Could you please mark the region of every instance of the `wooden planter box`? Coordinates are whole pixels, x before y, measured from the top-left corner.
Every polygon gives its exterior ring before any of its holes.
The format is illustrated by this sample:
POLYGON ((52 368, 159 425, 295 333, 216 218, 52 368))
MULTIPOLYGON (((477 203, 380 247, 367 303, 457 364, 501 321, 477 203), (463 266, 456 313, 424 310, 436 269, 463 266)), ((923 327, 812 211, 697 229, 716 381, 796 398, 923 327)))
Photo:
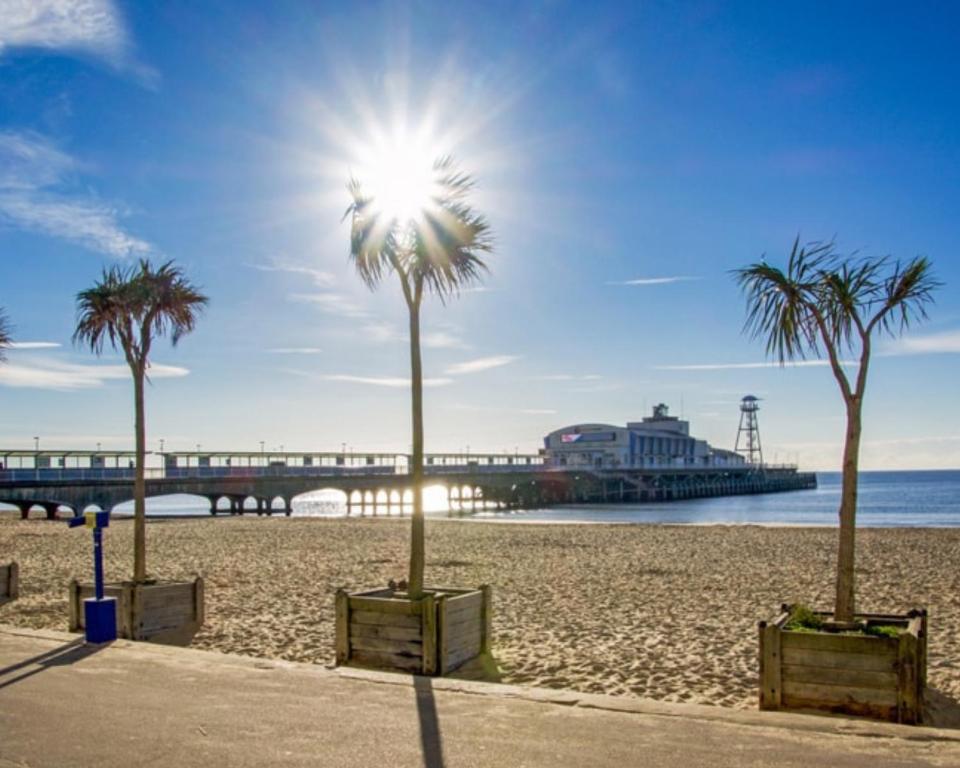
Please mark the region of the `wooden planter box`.
MULTIPOLYGON (((187 645, 204 622, 204 587, 202 578, 198 577, 191 582, 155 582, 136 585, 130 582, 104 584, 104 596, 117 598, 117 629, 118 637, 134 640, 149 641, 174 645, 187 645)), ((70 582, 69 613, 69 631, 79 631, 84 629, 83 599, 94 597, 94 584, 70 582)))
POLYGON ((356 665, 410 672, 425 675, 444 675, 483 653, 489 653, 491 641, 491 588, 484 585, 478 589, 426 588, 422 598, 416 601, 408 599, 405 593, 384 589, 353 593, 340 590, 336 593, 336 661, 338 665, 356 665))
POLYGON ((12 562, 5 565, 0 565, 0 605, 16 599, 19 595, 19 567, 17 562, 12 562))
MULTIPOLYGON (((856 618, 871 623, 904 627, 898 637, 881 637, 858 634, 842 634, 824 631, 802 632, 782 629, 789 619, 788 606, 773 623, 759 622, 760 655, 760 710, 809 709, 876 718, 901 723, 918 724, 922 721, 926 683, 927 649, 927 611, 912 611, 906 615, 860 614, 856 618)), ((825 619, 831 614, 820 613, 825 619)))

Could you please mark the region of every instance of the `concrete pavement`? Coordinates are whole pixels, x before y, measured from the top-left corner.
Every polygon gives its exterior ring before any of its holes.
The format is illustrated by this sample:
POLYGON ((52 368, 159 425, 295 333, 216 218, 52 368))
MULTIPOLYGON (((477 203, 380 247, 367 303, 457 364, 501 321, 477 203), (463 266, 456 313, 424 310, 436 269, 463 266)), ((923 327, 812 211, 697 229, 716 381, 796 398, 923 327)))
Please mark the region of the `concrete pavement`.
POLYGON ((84 646, 75 635, 0 626, 0 766, 124 766, 374 766, 378 768, 462 766, 675 766, 713 768, 760 766, 960 766, 960 731, 897 726, 849 719, 743 711, 453 680, 437 680, 257 659, 123 641, 101 648, 84 646))

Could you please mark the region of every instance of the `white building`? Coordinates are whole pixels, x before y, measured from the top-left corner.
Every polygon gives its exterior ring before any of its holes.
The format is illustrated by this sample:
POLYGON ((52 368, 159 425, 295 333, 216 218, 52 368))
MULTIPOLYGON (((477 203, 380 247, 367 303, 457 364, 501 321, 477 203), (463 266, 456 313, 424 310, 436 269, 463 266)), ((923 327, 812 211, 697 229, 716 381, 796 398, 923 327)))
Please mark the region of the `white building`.
POLYGON ((653 407, 652 415, 639 422, 628 422, 625 428, 604 424, 580 424, 556 430, 545 437, 545 463, 549 466, 612 468, 699 467, 743 466, 746 462, 742 456, 732 451, 712 447, 705 441, 690 436, 688 422, 669 415, 667 405, 659 404, 653 407))

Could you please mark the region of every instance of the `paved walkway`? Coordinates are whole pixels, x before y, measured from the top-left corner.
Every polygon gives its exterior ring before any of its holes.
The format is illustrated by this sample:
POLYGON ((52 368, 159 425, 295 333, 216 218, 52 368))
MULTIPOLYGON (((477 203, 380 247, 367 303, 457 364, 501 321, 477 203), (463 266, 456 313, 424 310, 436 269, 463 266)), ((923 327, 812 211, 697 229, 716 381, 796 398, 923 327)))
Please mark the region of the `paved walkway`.
POLYGON ((960 731, 914 728, 835 718, 752 712, 450 680, 433 680, 249 658, 120 641, 103 648, 82 645, 77 636, 0 626, 0 766, 92 766, 145 768, 149 766, 354 766, 368 768, 491 766, 674 766, 712 768, 763 766, 960 766, 960 731))

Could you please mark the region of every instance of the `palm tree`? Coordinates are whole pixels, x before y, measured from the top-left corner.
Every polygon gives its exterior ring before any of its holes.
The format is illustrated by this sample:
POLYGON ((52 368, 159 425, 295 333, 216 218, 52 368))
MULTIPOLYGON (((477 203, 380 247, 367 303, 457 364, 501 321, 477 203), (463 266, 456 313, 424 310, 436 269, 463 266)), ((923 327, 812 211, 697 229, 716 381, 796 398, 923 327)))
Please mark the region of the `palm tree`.
POLYGON ((433 167, 435 194, 417 219, 401 220, 377 208, 377 201, 364 192, 361 182, 354 178, 347 185, 353 200, 344 215, 351 217, 351 258, 361 278, 371 290, 375 290, 386 275, 392 272, 397 276, 409 314, 409 336, 411 367, 412 451, 410 471, 414 494, 408 591, 411 600, 422 596, 424 567, 423 462, 424 443, 422 395, 422 364, 420 344, 420 308, 425 293, 433 293, 444 303, 462 288, 479 280, 486 267, 481 255, 492 250, 490 227, 485 217, 473 211, 465 200, 475 184, 473 178, 459 171, 450 157, 437 159, 433 167))
POLYGON ((0 363, 6 359, 5 353, 5 349, 13 345, 11 326, 4 310, 0 307, 0 363))
POLYGON ((132 374, 134 384, 136 461, 134 489, 135 515, 134 544, 134 583, 146 582, 145 538, 145 483, 144 476, 145 448, 144 383, 149 380, 150 354, 154 339, 170 332, 172 344, 176 345, 180 338, 194 329, 198 316, 209 300, 187 280, 180 268, 169 261, 156 268, 147 260, 127 268, 116 266, 104 270, 99 281, 77 295, 77 326, 73 337, 74 343, 88 345, 95 354, 100 355, 107 341, 113 349, 122 351, 132 374))
POLYGON ((846 428, 842 470, 842 491, 839 512, 839 538, 834 619, 839 625, 853 622, 855 611, 855 524, 863 404, 874 334, 898 336, 914 321, 926 319, 926 307, 940 283, 933 278, 930 261, 922 256, 903 262, 886 258, 843 257, 835 252, 833 242, 811 243, 800 247, 799 238, 794 242, 785 271, 761 261, 733 272, 748 301, 745 331, 755 338, 765 338, 767 352, 783 364, 789 360, 803 359, 809 354, 819 357, 825 352, 846 407, 846 428))

